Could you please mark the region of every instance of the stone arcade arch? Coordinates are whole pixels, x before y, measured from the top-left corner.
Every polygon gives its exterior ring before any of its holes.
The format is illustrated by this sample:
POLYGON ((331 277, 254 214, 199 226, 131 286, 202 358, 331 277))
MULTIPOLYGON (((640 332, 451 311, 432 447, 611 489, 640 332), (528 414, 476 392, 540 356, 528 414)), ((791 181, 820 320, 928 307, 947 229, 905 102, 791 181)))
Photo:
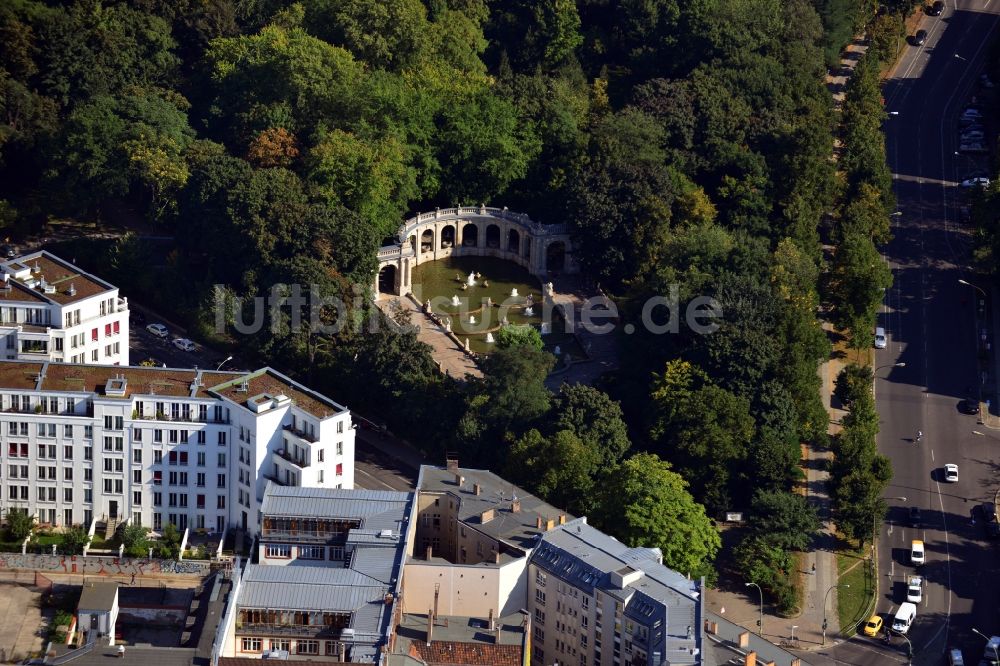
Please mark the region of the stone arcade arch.
POLYGON ((504 209, 470 206, 436 210, 407 219, 398 230, 396 243, 384 246, 378 252, 378 270, 373 286, 376 294, 407 295, 412 289, 412 269, 419 264, 452 256, 491 256, 515 262, 543 280, 550 271, 573 273, 578 270, 572 254, 572 243, 568 226, 563 224, 543 225, 525 215, 504 209))

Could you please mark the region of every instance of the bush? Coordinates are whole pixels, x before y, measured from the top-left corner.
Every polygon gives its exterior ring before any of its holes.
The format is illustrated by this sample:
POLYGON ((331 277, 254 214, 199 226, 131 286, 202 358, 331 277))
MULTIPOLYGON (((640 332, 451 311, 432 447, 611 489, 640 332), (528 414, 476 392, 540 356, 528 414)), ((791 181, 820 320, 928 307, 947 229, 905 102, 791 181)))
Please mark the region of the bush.
POLYGON ((541 335, 537 329, 530 325, 511 325, 505 326, 498 331, 496 343, 499 348, 505 348, 521 346, 526 346, 531 347, 537 350, 542 350, 544 345, 541 335))
POLYGON ((80 526, 73 526, 65 531, 62 535, 62 548, 65 553, 73 555, 82 553, 83 547, 86 545, 88 537, 87 532, 80 526))
POLYGON ((865 393, 870 393, 873 381, 873 373, 871 367, 851 364, 844 367, 837 377, 834 395, 842 404, 846 408, 857 400, 865 393))

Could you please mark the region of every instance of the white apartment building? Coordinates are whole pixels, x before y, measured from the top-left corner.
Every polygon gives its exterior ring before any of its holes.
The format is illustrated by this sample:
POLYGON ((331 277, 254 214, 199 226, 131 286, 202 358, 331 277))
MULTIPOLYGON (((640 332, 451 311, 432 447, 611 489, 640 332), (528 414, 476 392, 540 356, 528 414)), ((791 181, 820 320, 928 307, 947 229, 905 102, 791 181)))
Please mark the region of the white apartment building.
POLYGON ((260 522, 260 507, 268 479, 281 485, 327 488, 353 488, 354 479, 354 430, 348 409, 269 368, 243 373, 161 368, 99 366, 0 360, 0 515, 13 508, 33 512, 41 523, 58 526, 127 519, 160 530, 169 522, 179 528, 221 533, 228 526, 239 526, 256 535, 260 522))
POLYGON ((118 288, 45 251, 39 251, 0 263, 0 348, 3 358, 20 360, 123 365, 129 364, 129 316, 127 299, 119 297, 118 288))

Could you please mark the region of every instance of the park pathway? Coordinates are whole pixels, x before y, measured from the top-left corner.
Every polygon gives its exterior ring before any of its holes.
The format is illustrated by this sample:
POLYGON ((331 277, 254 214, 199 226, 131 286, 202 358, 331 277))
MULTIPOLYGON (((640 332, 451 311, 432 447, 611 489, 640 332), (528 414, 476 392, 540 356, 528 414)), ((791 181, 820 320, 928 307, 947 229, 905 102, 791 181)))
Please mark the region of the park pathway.
POLYGON ((376 303, 387 316, 391 318, 390 306, 394 301, 399 303, 401 307, 410 312, 411 322, 417 329, 417 339, 431 347, 431 355, 441 372, 458 379, 463 379, 467 376, 482 377, 482 373, 471 357, 448 336, 442 327, 427 316, 410 297, 388 297, 377 298, 376 303))

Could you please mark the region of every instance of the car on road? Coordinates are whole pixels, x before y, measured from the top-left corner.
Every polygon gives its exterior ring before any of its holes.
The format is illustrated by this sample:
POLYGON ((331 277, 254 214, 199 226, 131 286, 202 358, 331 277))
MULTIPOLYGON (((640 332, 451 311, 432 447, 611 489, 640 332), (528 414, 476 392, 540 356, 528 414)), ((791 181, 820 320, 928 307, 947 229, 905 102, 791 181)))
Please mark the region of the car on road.
POLYGON ((907 589, 906 601, 916 604, 921 602, 922 598, 922 589, 923 579, 919 576, 912 576, 908 578, 907 589))
POLYGON ((923 540, 912 540, 911 543, 910 560, 913 565, 918 566, 924 564, 925 558, 925 552, 923 540))
POLYGON ((863 632, 866 636, 872 637, 876 637, 882 629, 883 623, 883 618, 878 615, 872 615, 864 625, 863 632))
POLYGON ((914 621, 916 616, 916 606, 910 602, 905 602, 900 605, 893 619, 892 628, 893 631, 900 634, 906 634, 914 621))
POLYGON ((978 121, 982 119, 982 113, 977 109, 973 107, 969 107, 962 111, 961 119, 962 118, 974 119, 978 121))
POLYGON ((877 327, 875 330, 874 341, 874 347, 877 349, 882 349, 886 348, 887 344, 887 339, 885 329, 881 327, 877 327))
POLYGON ((979 414, 980 404, 977 399, 969 398, 961 400, 958 404, 959 411, 965 414, 974 415, 979 414))
POLYGON ((188 352, 192 352, 196 350, 196 346, 190 339, 184 338, 177 338, 172 341, 173 345, 178 349, 182 351, 188 352))
POLYGON ((944 465, 944 481, 951 483, 957 482, 959 478, 958 471, 958 465, 950 463, 944 465))
POLYGON ((950 649, 948 655, 948 666, 964 666, 964 662, 961 650, 959 649, 950 649))
POLYGON ((944 7, 944 2, 941 0, 936 0, 934 3, 925 9, 925 13, 929 16, 939 16, 943 13, 944 7))
POLYGON ((927 31, 922 29, 914 34, 911 39, 911 43, 915 46, 920 46, 924 44, 926 40, 927 36, 927 31))
POLYGON ((146 326, 146 330, 150 333, 157 337, 162 338, 167 338, 169 335, 169 331, 167 327, 161 323, 153 323, 146 326))
POLYGON ((920 508, 916 506, 912 506, 909 510, 909 523, 912 528, 919 528, 922 522, 922 513, 920 508))
POLYGON ((964 180, 960 184, 962 188, 968 188, 977 187, 984 188, 989 186, 991 181, 986 177, 975 177, 964 180))

